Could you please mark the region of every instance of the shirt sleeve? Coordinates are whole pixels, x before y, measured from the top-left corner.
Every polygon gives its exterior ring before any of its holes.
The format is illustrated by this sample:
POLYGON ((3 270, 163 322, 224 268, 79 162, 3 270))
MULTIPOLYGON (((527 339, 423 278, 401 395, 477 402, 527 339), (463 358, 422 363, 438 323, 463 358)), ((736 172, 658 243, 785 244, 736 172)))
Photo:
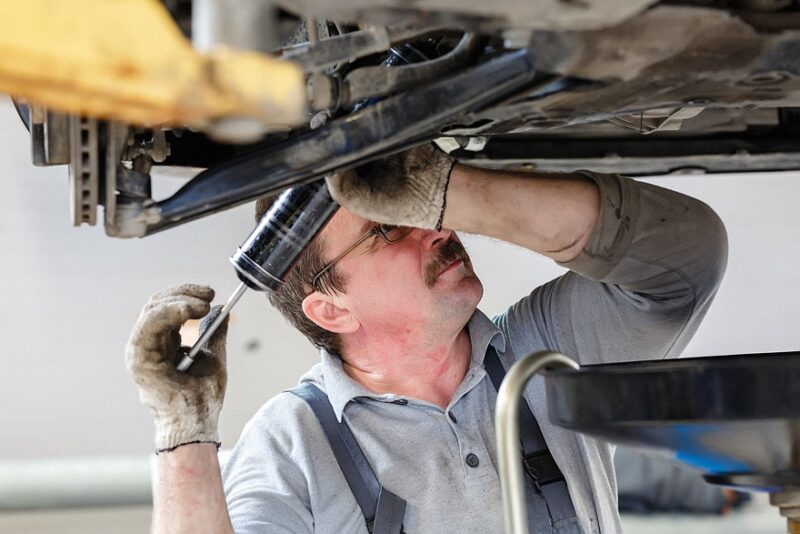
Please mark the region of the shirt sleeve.
POLYGON ((601 209, 597 226, 581 254, 570 262, 560 263, 571 271, 538 288, 510 308, 500 319, 520 354, 533 350, 551 349, 563 352, 583 365, 590 364, 675 357, 684 349, 708 309, 723 276, 727 260, 727 238, 724 226, 714 211, 703 202, 670 190, 618 176, 580 171, 597 184, 601 194, 601 209))
POLYGON ((296 444, 291 427, 282 422, 291 419, 278 416, 276 412, 285 411, 285 407, 279 408, 282 403, 291 402, 284 394, 277 397, 258 412, 245 428, 222 471, 224 487, 230 516, 234 531, 238 534, 311 534, 315 528, 311 510, 307 479, 301 468, 302 460, 294 456, 303 454, 296 444))

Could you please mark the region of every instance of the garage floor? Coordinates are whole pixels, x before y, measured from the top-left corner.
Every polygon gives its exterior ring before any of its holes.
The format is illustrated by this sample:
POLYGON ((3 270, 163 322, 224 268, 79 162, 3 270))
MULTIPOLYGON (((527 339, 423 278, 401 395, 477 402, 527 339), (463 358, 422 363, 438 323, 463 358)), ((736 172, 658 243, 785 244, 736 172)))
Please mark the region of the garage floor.
POLYGON ((113 507, 101 509, 66 510, 31 513, 27 512, 21 512, 5 514, 0 514, 0 534, 51 534, 57 532, 61 534, 107 534, 111 532, 115 534, 142 534, 149 531, 151 507, 147 506, 139 507, 113 507))
MULTIPOLYGON (((0 514, 0 534, 49 534, 56 532, 63 534, 106 534, 110 532, 117 534, 141 534, 149 530, 151 507, 120 507, 95 510, 61 511, 28 513, 0 514)), ((722 532, 729 534, 782 534, 786 532, 786 523, 768 503, 765 496, 759 495, 745 508, 724 517, 714 516, 659 515, 641 516, 631 515, 623 516, 623 524, 627 533, 636 534, 715 534, 722 532)))
POLYGON ((678 532, 682 534, 715 534, 724 532, 726 534, 783 534, 787 531, 786 520, 780 516, 777 509, 769 505, 767 496, 759 494, 754 496, 753 500, 745 507, 725 516, 660 515, 656 516, 625 515, 622 519, 625 532, 632 534, 674 534, 678 532))

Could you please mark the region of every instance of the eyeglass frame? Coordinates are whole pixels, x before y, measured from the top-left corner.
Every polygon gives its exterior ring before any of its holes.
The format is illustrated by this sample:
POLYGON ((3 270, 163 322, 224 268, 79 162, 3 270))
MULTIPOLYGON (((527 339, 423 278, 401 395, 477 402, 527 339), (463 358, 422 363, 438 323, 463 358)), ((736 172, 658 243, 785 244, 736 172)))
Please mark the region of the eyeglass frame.
POLYGON ((320 289, 318 285, 319 279, 333 267, 338 262, 362 243, 372 237, 380 236, 387 244, 391 244, 399 242, 410 234, 413 228, 405 226, 406 230, 398 239, 390 240, 386 233, 396 228, 405 228, 397 225, 379 224, 374 224, 368 231, 352 244, 322 267, 314 276, 311 281, 311 287, 316 290, 320 289))

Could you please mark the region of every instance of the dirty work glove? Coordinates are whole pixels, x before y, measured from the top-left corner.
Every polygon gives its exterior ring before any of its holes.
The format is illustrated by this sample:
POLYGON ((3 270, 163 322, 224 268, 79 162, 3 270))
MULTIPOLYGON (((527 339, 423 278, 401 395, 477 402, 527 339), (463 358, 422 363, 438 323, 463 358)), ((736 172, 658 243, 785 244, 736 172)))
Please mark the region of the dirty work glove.
POLYGON ((413 227, 441 229, 445 206, 446 192, 450 173, 455 161, 432 145, 428 144, 363 165, 354 169, 337 173, 327 179, 328 187, 334 199, 351 212, 375 222, 413 227))
MULTIPOLYGON (((218 419, 222 406, 227 380, 225 342, 227 320, 215 333, 185 373, 177 370, 176 366, 188 348, 180 346, 179 328, 189 319, 198 319, 209 313, 214 291, 206 286, 187 284, 153 295, 143 309, 132 331, 125 350, 126 366, 140 390, 140 401, 153 412, 156 431, 155 440, 157 452, 170 451, 181 445, 200 442, 213 442, 219 446, 218 419)), ((201 324, 201 333, 211 322, 205 319, 201 324)), ((206 319, 213 318, 211 313, 206 319)))

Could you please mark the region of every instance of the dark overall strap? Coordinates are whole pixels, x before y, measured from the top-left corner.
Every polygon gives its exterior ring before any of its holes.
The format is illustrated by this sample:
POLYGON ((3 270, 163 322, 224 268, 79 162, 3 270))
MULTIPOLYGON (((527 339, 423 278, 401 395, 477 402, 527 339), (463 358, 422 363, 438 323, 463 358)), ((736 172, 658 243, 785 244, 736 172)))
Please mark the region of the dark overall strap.
MULTIPOLYGON (((526 498, 528 509, 529 531, 538 533, 569 532, 580 532, 580 528, 566 481, 550 452, 537 421, 526 401, 520 404, 520 437, 522 453, 522 461, 527 480, 526 498)), ((499 389, 505 375, 505 370, 495 349, 490 345, 487 350, 484 365, 495 388, 499 389)))
MULTIPOLYGON (((549 451, 537 421, 526 401, 520 403, 519 426, 523 460, 525 470, 538 484, 543 485, 565 479, 549 451)), ((490 345, 487 350, 484 362, 484 366, 498 392, 506 372, 495 349, 490 345)))
POLYGON ((368 531, 375 534, 401 534, 406 504, 404 500, 381 486, 374 472, 357 441, 346 423, 337 420, 327 395, 313 384, 306 382, 288 391, 307 402, 318 420, 346 480, 366 520, 368 531))

